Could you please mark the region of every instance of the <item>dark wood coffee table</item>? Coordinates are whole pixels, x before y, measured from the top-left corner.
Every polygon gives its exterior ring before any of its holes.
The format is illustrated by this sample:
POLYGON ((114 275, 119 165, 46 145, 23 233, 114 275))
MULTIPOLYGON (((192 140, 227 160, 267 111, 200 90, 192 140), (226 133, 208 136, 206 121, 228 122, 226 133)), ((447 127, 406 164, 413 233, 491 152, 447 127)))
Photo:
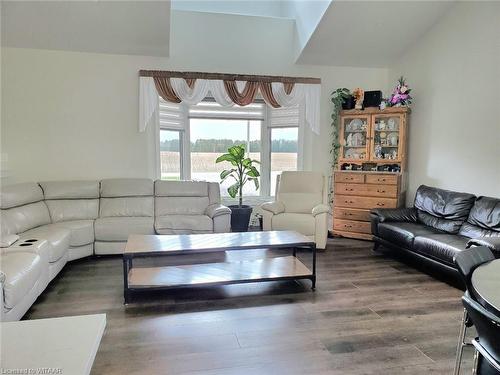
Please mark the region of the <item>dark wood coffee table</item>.
POLYGON ((314 291, 316 280, 316 247, 314 242, 305 236, 293 231, 267 231, 263 232, 225 233, 182 235, 130 235, 123 256, 124 288, 124 296, 125 304, 129 303, 131 292, 138 291, 201 286, 226 285, 230 284, 282 280, 310 279, 314 291), (286 256, 243 261, 169 266, 163 267, 133 267, 133 259, 140 257, 151 257, 175 255, 182 255, 256 249, 284 249, 291 248, 292 256, 286 256), (312 271, 307 267, 296 256, 296 248, 309 248, 312 252, 312 271))

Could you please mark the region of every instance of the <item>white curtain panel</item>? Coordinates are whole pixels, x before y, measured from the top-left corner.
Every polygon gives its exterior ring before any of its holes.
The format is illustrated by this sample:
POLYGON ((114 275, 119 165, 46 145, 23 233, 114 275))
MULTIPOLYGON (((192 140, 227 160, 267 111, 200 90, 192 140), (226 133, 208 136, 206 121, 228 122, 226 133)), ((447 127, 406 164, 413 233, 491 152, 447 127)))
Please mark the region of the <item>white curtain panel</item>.
POLYGON ((139 96, 140 103, 139 108, 139 132, 144 132, 152 118, 154 113, 158 110, 159 104, 159 97, 152 77, 140 77, 139 88, 140 89, 139 96))
MULTIPOLYGON (((283 83, 274 81, 271 85, 273 94, 276 100, 281 107, 293 107, 304 102, 305 108, 305 119, 312 131, 316 134, 320 135, 320 85, 316 84, 303 84, 299 83, 295 84, 290 94, 286 93, 283 83)), ((191 89, 183 78, 170 78, 172 88, 178 97, 185 103, 191 105, 195 105, 202 101, 207 95, 210 92, 218 104, 225 107, 232 107, 234 104, 226 92, 223 80, 213 80, 197 79, 194 85, 191 89)), ((140 77, 140 98, 139 121, 139 131, 144 132, 158 106, 158 94, 152 77, 140 77)), ((240 81, 236 81, 237 87, 240 92, 244 89, 246 82, 240 81)))

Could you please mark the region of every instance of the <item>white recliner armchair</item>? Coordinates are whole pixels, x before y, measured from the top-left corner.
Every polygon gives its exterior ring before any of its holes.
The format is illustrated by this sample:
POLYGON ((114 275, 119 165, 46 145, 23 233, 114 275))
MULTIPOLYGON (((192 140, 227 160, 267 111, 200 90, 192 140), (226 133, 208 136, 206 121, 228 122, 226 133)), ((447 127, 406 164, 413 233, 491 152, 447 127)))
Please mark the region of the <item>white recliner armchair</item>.
POLYGON ((327 180, 322 174, 317 172, 296 171, 286 171, 277 176, 276 201, 262 204, 263 220, 263 229, 268 231, 271 230, 293 230, 309 237, 315 241, 317 248, 322 249, 326 248, 326 243, 328 231, 327 225, 329 208, 328 204, 328 193, 327 180))

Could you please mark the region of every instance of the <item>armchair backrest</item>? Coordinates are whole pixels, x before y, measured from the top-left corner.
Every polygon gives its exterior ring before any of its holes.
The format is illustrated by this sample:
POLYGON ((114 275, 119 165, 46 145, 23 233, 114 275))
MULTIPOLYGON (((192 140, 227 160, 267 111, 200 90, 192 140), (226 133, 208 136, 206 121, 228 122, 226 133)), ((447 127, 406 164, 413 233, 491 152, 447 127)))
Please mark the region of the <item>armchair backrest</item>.
POLYGON ((285 212, 296 213, 311 213, 312 209, 319 204, 326 203, 326 183, 325 178, 322 173, 305 171, 286 171, 281 173, 277 181, 276 200, 282 203, 285 208, 285 212))
POLYGON ((204 215, 208 206, 214 204, 220 203, 220 195, 219 184, 215 183, 192 181, 165 181, 157 180, 155 183, 155 216, 173 215, 177 214, 184 215, 204 215))

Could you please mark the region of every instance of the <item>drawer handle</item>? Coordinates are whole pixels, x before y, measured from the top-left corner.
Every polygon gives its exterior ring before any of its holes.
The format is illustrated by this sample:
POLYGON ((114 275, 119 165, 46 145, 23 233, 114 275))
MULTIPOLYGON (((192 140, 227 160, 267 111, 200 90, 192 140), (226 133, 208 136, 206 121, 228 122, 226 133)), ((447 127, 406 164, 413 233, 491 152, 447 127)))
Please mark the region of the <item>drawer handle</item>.
POLYGON ((345 179, 349 180, 353 180, 355 178, 352 177, 348 177, 345 179))
POLYGON ((385 204, 380 202, 379 203, 378 201, 377 206, 385 206, 385 204))
POLYGON ((351 204, 355 202, 351 201, 347 201, 346 199, 345 203, 350 203, 351 204))
POLYGON ((383 190, 377 189, 377 192, 380 193, 384 193, 387 191, 383 190))
POLYGON ((347 216, 351 216, 354 214, 350 213, 346 213, 343 215, 347 216))
POLYGON ((345 224, 344 227, 347 228, 352 228, 352 225, 345 224))
POLYGON ((354 189, 352 188, 345 188, 346 191, 354 191, 354 189))
POLYGON ((385 178, 381 178, 383 179, 379 178, 378 181, 380 182, 384 182, 387 180, 385 178))

